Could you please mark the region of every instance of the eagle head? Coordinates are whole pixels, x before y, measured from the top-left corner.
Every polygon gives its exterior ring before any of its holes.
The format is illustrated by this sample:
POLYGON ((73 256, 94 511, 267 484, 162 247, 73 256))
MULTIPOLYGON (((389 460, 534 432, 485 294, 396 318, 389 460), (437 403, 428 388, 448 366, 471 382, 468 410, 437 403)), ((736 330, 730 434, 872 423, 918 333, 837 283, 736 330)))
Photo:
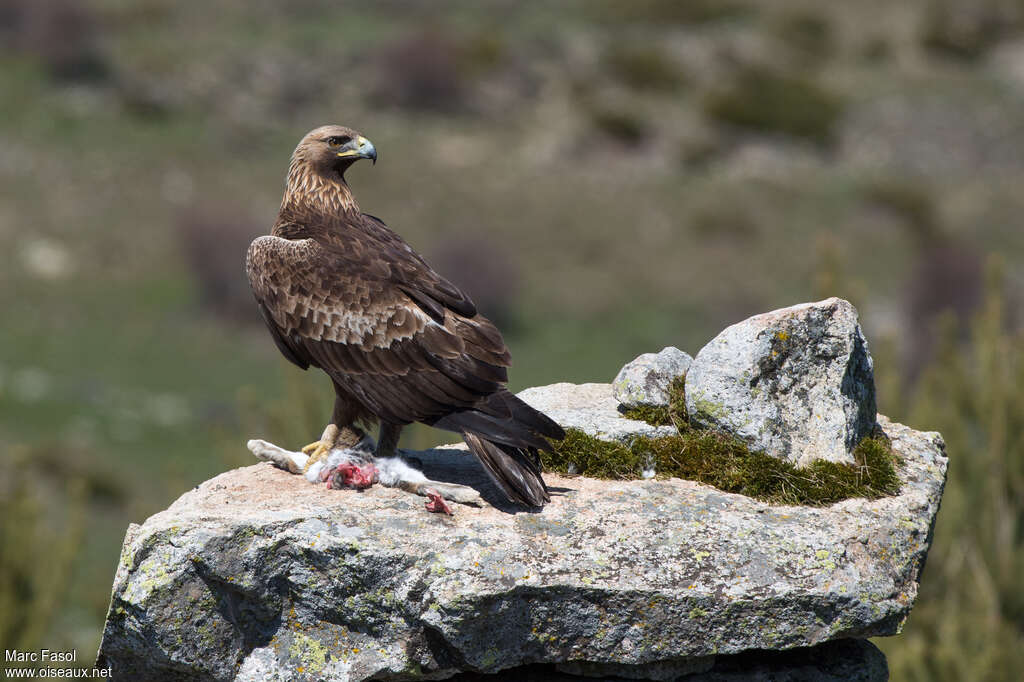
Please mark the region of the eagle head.
POLYGON ((375 163, 378 154, 372 143, 353 129, 337 125, 329 125, 314 129, 305 135, 293 153, 293 163, 300 163, 313 172, 326 177, 336 173, 343 175, 346 169, 359 159, 370 159, 375 163))

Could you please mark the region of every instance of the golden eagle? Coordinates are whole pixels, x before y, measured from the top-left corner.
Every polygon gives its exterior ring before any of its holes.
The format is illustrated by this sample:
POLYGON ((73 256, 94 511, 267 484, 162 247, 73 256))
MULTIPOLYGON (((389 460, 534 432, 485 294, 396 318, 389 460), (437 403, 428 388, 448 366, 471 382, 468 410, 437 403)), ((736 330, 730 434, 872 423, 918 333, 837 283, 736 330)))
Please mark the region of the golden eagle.
POLYGON ((254 239, 247 252, 247 274, 260 311, 278 348, 287 359, 302 368, 319 367, 331 377, 336 396, 332 417, 320 440, 303 448, 318 460, 334 447, 352 447, 365 436, 356 423, 380 421, 377 456, 393 455, 402 426, 415 421, 461 434, 497 485, 512 502, 536 507, 551 499, 541 476, 540 450, 550 448, 546 438, 561 439, 565 433, 559 425, 505 390, 510 354, 497 328, 479 313, 467 295, 433 270, 403 239, 377 218, 361 212, 345 179, 345 171, 357 160, 378 158, 374 144, 352 129, 335 125, 316 128, 301 140, 291 158, 282 205, 270 235, 254 239))

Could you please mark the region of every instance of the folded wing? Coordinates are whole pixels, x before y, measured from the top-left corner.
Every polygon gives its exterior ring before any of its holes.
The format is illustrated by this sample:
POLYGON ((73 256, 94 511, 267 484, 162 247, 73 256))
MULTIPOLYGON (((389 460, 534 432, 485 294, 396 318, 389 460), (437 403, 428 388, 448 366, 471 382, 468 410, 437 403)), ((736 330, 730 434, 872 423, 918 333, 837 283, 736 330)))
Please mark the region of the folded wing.
POLYGON ((247 255, 247 272, 260 309, 278 347, 286 358, 304 369, 311 366, 323 369, 336 383, 380 419, 399 425, 416 421, 462 433, 497 483, 513 500, 536 505, 548 498, 540 477, 537 450, 547 448, 545 437, 562 438, 562 428, 505 390, 510 355, 500 333, 490 321, 479 315, 467 295, 432 270, 403 240, 369 216, 363 230, 343 243, 265 236, 254 240, 247 255))

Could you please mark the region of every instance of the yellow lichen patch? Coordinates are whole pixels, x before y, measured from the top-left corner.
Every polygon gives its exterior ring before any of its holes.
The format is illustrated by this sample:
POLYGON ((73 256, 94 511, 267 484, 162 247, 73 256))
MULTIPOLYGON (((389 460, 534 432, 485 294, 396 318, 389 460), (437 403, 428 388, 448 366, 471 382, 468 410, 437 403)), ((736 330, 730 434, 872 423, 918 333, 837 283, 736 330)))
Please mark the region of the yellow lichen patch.
POLYGON ((292 644, 289 649, 289 657, 302 661, 302 665, 298 668, 300 672, 304 669, 314 673, 321 671, 326 666, 330 654, 326 647, 319 641, 301 632, 294 632, 292 644))

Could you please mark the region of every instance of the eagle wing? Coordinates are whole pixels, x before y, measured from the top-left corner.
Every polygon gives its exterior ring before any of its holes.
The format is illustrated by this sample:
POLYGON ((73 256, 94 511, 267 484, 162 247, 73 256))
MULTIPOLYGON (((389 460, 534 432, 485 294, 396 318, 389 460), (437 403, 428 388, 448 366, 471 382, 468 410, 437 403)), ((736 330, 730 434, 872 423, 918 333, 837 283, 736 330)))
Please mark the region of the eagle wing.
POLYGON ((284 357, 301 367, 318 366, 378 417, 398 425, 415 421, 434 423, 456 412, 472 412, 471 419, 502 422, 516 418, 506 400, 489 399, 497 393, 504 394, 510 355, 498 329, 480 314, 463 292, 432 270, 402 239, 367 215, 364 228, 341 243, 263 236, 252 242, 247 255, 247 273, 261 312, 284 357))

